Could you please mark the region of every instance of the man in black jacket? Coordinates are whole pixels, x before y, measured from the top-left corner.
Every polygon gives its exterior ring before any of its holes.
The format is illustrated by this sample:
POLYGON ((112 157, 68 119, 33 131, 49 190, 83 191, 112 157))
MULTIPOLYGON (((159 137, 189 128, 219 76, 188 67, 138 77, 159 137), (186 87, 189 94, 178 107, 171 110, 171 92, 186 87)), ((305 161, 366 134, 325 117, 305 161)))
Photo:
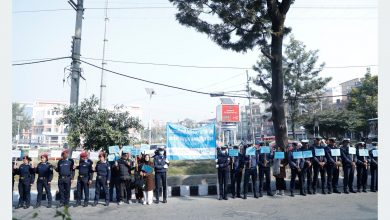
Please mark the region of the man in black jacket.
POLYGON ((227 146, 222 146, 220 153, 218 153, 216 161, 216 167, 218 170, 219 193, 219 200, 228 200, 227 195, 227 186, 229 175, 229 169, 230 159, 227 152, 227 146))
POLYGON ((163 200, 162 203, 167 203, 167 177, 166 173, 169 165, 169 161, 166 157, 166 152, 163 146, 161 146, 157 149, 155 157, 154 158, 155 181, 156 187, 156 203, 159 204, 160 190, 162 185, 163 200))
POLYGON ((131 170, 134 169, 133 165, 129 158, 129 154, 124 152, 122 152, 122 157, 116 162, 116 166, 119 168, 120 182, 120 200, 118 204, 119 205, 123 204, 123 201, 127 202, 125 203, 131 204, 131 176, 131 170))

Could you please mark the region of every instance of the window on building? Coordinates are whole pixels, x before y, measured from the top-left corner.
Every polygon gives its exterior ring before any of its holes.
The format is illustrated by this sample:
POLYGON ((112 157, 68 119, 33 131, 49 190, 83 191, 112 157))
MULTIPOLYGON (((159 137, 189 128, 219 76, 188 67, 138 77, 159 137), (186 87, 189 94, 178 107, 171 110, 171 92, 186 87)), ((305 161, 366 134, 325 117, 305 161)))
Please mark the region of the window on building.
POLYGON ((52 120, 51 119, 47 119, 47 124, 52 124, 52 120))
POLYGON ((47 114, 50 115, 50 111, 47 111, 47 114))
POLYGON ((46 132, 51 132, 51 128, 46 128, 46 132))

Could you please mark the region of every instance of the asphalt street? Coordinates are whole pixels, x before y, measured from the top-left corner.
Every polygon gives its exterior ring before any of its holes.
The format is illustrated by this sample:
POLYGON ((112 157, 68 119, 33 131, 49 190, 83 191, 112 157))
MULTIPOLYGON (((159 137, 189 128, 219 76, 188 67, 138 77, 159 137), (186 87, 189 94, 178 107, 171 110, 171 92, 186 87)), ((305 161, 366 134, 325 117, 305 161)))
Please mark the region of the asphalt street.
MULTIPOLYGON (((138 203, 118 205, 112 202, 108 207, 103 206, 103 201, 96 207, 89 206, 85 208, 81 207, 70 207, 69 212, 72 219, 154 219, 184 219, 188 220, 221 219, 249 219, 292 220, 296 219, 335 220, 339 219, 358 220, 369 220, 378 218, 377 208, 378 204, 378 193, 367 192, 369 193, 345 194, 336 194, 324 195, 320 194, 304 196, 297 195, 293 198, 286 195, 284 196, 264 197, 256 199, 251 196, 246 200, 240 199, 232 199, 219 201, 216 196, 192 197, 176 197, 168 198, 168 204, 161 204, 143 205, 138 203)), ((37 219, 52 219, 56 213, 56 208, 51 208, 41 207, 37 209, 30 208, 24 209, 13 210, 13 217, 17 219, 31 219, 35 212, 38 214, 37 219)), ((62 207, 57 210, 63 210, 62 207)), ((46 205, 45 201, 42 205, 46 205)))

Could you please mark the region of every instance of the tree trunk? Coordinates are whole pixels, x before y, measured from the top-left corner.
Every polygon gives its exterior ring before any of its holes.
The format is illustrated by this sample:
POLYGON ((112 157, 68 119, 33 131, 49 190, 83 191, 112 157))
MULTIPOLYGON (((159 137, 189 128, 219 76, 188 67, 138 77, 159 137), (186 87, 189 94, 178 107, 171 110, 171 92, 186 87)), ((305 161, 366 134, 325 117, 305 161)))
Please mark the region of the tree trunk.
POLYGON ((284 78, 282 68, 282 54, 283 32, 283 24, 284 20, 280 21, 273 21, 272 29, 274 33, 272 34, 271 51, 271 55, 273 58, 271 62, 272 72, 272 86, 271 90, 272 104, 272 116, 273 124, 275 132, 275 136, 276 146, 279 147, 286 148, 288 144, 287 130, 286 125, 286 121, 283 96, 284 94, 284 78))

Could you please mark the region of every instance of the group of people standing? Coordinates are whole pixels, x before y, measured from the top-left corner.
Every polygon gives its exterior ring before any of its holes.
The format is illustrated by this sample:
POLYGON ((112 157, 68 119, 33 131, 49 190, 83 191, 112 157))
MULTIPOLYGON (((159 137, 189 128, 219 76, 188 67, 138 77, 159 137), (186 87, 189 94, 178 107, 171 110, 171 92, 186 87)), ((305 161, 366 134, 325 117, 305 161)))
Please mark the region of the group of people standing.
POLYGON ((275 179, 276 191, 278 195, 283 195, 286 188, 286 170, 288 165, 291 171, 290 188, 290 196, 295 197, 296 179, 298 179, 300 195, 304 196, 317 193, 318 185, 320 185, 322 194, 341 193, 338 188, 340 169, 344 173, 343 186, 344 194, 360 192, 367 192, 367 186, 368 172, 370 172, 371 180, 370 191, 375 193, 378 189, 378 167, 377 142, 358 142, 355 146, 351 148, 350 139, 346 138, 342 140, 341 145, 336 145, 336 138, 329 138, 325 141, 315 137, 313 145, 309 145, 309 140, 302 140, 299 142, 294 142, 287 148, 279 148, 273 147, 268 153, 262 153, 260 149, 264 146, 264 141, 255 146, 251 143, 232 147, 240 152, 235 156, 229 156, 228 146, 223 146, 218 150, 216 162, 216 167, 218 170, 219 194, 219 200, 228 200, 228 180, 230 176, 232 198, 240 198, 247 199, 249 179, 251 179, 254 198, 262 197, 264 189, 268 196, 274 196, 271 187, 271 170, 275 179), (309 156, 302 156, 298 157, 294 152, 301 152, 309 152, 309 156), (353 186, 355 171, 357 171, 357 191, 353 186), (247 148, 255 147, 255 153, 247 154, 247 148), (241 197, 241 181, 244 174, 243 197, 241 197), (282 158, 275 158, 276 152, 283 152, 282 158), (367 149, 368 154, 361 154, 361 149, 367 149), (257 178, 259 178, 258 190, 256 188, 257 178), (319 175, 321 179, 321 184, 318 183, 319 175))
POLYGON ((31 162, 31 158, 27 156, 23 156, 23 162, 19 167, 13 163, 13 188, 14 186, 14 176, 19 174, 19 182, 18 186, 19 194, 19 200, 18 204, 15 208, 17 209, 22 207, 26 209, 30 207, 31 195, 31 187, 35 181, 35 176, 38 175, 37 182, 37 189, 38 193, 35 208, 40 207, 44 188, 46 193, 49 209, 52 205, 51 184, 53 177, 53 169, 58 173, 58 186, 60 197, 60 201, 57 207, 69 206, 71 184, 75 175, 75 170, 78 170, 77 183, 77 191, 75 207, 80 206, 83 195, 84 194, 83 208, 89 205, 89 190, 92 184, 94 173, 96 173, 95 184, 95 197, 92 206, 97 206, 99 199, 101 190, 104 190, 105 200, 104 206, 108 206, 110 201, 114 201, 113 194, 114 188, 116 192, 116 201, 118 205, 125 203, 132 204, 132 191, 134 188, 136 200, 140 203, 149 205, 153 203, 153 191, 156 190, 156 203, 159 203, 161 186, 162 187, 163 203, 167 203, 167 193, 166 174, 169 164, 164 148, 158 148, 155 152, 154 159, 148 154, 141 154, 132 158, 131 153, 125 152, 124 153, 120 145, 120 150, 113 161, 106 161, 107 154, 100 151, 99 158, 95 166, 92 160, 88 159, 88 154, 84 151, 80 153, 80 160, 78 166, 69 156, 68 150, 63 151, 60 159, 55 167, 48 162, 48 155, 43 153, 40 157, 40 163, 35 167, 31 162))

